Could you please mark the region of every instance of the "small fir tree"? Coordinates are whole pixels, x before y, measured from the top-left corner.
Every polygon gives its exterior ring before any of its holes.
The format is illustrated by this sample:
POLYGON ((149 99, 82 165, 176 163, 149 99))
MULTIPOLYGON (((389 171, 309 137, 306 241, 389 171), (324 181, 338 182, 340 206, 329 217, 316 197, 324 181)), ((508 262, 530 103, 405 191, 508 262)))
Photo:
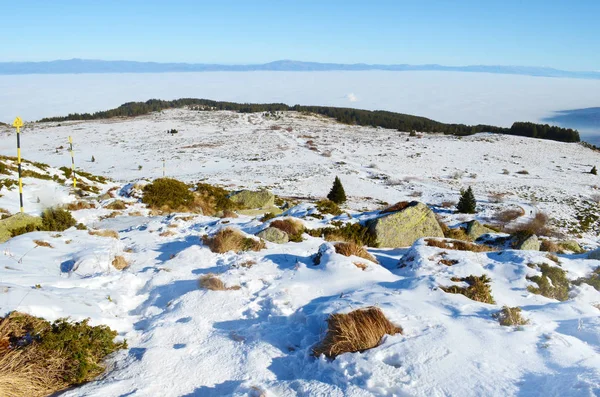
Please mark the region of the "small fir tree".
POLYGON ((96 161, 94 156, 92 154, 91 161, 91 162, 95 162, 96 161))
POLYGON ((336 176, 332 187, 327 197, 330 200, 337 204, 341 204, 345 202, 346 200, 346 195, 342 184, 340 179, 336 176))
POLYGON ((457 209, 459 213, 476 213, 476 201, 471 186, 466 190, 461 190, 461 196, 457 205, 457 209))
POLYGON ((596 175, 597 175, 597 171, 596 166, 593 166, 593 167, 590 172, 591 174, 596 175))

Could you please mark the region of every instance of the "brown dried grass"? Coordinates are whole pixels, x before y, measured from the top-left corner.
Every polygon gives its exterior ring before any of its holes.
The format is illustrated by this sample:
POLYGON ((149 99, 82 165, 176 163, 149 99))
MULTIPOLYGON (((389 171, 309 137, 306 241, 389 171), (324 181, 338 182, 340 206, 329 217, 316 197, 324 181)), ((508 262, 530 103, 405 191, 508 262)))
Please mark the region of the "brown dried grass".
POLYGON ((222 218, 238 218, 238 214, 236 212, 229 210, 224 210, 222 216, 222 218))
POLYGON ((339 242, 333 245, 337 253, 348 257, 350 256, 354 256, 362 258, 370 261, 376 263, 378 263, 377 259, 368 252, 364 247, 357 244, 353 242, 339 242))
POLYGON ((112 202, 105 206, 106 209, 117 210, 124 210, 127 208, 127 204, 121 200, 116 200, 112 202))
POLYGON ((216 234, 211 237, 205 236, 203 239, 204 244, 210 248, 212 252, 219 253, 223 253, 231 251, 239 252, 240 251, 258 251, 262 249, 266 246, 263 240, 257 240, 245 236, 240 230, 229 227, 219 230, 216 234))
POLYGON ((333 359, 341 354, 349 352, 361 352, 378 346, 385 335, 394 335, 403 332, 402 328, 395 325, 388 320, 380 309, 376 307, 367 307, 367 308, 355 310, 347 314, 331 314, 327 320, 328 326, 328 330, 322 342, 321 342, 313 348, 313 355, 318 357, 322 354, 329 358, 333 359))
POLYGON ((381 211, 381 213, 390 213, 399 211, 403 210, 408 207, 413 203, 406 201, 400 201, 402 202, 398 202, 393 205, 386 208, 381 211))
POLYGON ((129 266, 128 262, 126 260, 123 256, 115 256, 112 262, 112 266, 116 269, 118 270, 122 270, 129 266))
POLYGON ((41 240, 35 240, 33 241, 36 245, 37 246, 46 247, 50 248, 54 248, 51 244, 45 241, 41 240))
POLYGON ((224 283, 213 273, 209 273, 201 276, 199 280, 199 287, 205 289, 215 291, 235 290, 239 290, 241 286, 226 287, 224 283))
POLYGON ((87 234, 92 235, 103 237, 113 238, 118 240, 119 238, 119 234, 117 231, 109 229, 104 229, 100 230, 90 230, 87 234))
POLYGON ((291 218, 286 218, 284 219, 278 219, 271 222, 269 226, 276 228, 285 232, 290 236, 296 236, 303 233, 305 229, 304 224, 299 220, 291 218))
POLYGON ((76 202, 67 204, 66 207, 68 210, 73 211, 88 209, 92 209, 96 208, 95 204, 87 201, 78 201, 76 202))
POLYGON ((461 251, 482 252, 487 252, 494 251, 496 250, 492 247, 485 245, 478 244, 460 240, 445 240, 431 239, 431 238, 425 240, 428 246, 436 247, 444 249, 457 250, 461 251))

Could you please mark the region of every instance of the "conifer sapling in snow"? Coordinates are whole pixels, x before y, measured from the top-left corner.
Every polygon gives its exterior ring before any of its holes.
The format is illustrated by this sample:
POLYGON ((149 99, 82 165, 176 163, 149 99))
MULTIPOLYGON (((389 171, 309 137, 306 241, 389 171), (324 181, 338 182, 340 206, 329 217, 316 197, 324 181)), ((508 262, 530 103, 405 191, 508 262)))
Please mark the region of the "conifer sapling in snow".
POLYGON ((593 166, 593 167, 590 172, 591 174, 596 175, 597 175, 597 171, 596 166, 593 166))
POLYGON ((461 190, 461 196, 458 203, 457 208, 458 213, 476 213, 476 201, 471 186, 466 190, 461 190))
POLYGON ((336 176, 332 187, 327 197, 330 200, 337 204, 341 204, 345 202, 346 200, 346 195, 342 184, 340 179, 336 176))

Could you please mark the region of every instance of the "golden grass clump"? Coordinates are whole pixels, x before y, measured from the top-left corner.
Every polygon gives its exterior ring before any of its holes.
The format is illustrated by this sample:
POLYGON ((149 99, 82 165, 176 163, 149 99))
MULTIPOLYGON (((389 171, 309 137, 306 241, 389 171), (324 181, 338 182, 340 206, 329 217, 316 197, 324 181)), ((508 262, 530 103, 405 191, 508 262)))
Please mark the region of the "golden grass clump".
POLYGON ((368 252, 364 247, 357 244, 353 242, 339 242, 334 244, 334 247, 337 253, 346 256, 356 256, 370 261, 376 263, 378 263, 377 259, 368 252))
POLYGON ((72 211, 88 209, 92 209, 96 208, 95 204, 87 201, 78 201, 76 202, 67 204, 66 207, 68 210, 72 211))
POLYGON ((540 251, 548 252, 553 253, 562 253, 562 250, 560 246, 556 243, 552 241, 545 239, 541 241, 540 247, 540 251))
POLYGON ((116 200, 112 202, 105 206, 106 209, 115 210, 124 210, 127 208, 127 204, 121 200, 116 200))
POLYGON ((222 218, 238 218, 238 214, 236 212, 229 210, 224 210, 222 216, 222 218))
POLYGON ((33 242, 38 246, 52 248, 54 247, 49 243, 45 241, 41 240, 34 240, 33 242))
POLYGON ((284 219, 279 219, 275 220, 270 223, 270 227, 274 227, 287 233, 289 237, 290 241, 297 242, 302 242, 302 235, 305 230, 304 224, 299 220, 292 218, 286 218, 284 219))
POLYGON ((446 240, 430 239, 425 240, 428 246, 436 247, 444 249, 477 252, 488 252, 496 250, 490 246, 459 240, 452 240, 450 241, 446 240))
POLYGON ((349 352, 361 352, 378 346, 385 334, 394 335, 403 332, 402 328, 393 324, 388 320, 380 309, 376 307, 366 307, 368 308, 358 309, 346 314, 331 314, 327 320, 328 326, 328 330, 323 340, 313 348, 313 355, 318 357, 322 354, 329 358, 333 359, 341 354, 349 352))
POLYGON ((210 248, 212 252, 219 253, 223 253, 231 251, 237 252, 242 251, 258 251, 265 248, 265 244, 263 240, 257 240, 247 237, 241 232, 240 230, 229 227, 219 230, 216 234, 211 237, 207 236, 203 237, 203 243, 210 248))
POLYGON ((93 235, 102 237, 106 237, 110 238, 119 239, 119 234, 117 231, 109 229, 103 229, 99 230, 90 230, 88 233, 89 235, 93 235))
POLYGON ((123 256, 115 256, 115 257, 112 262, 112 266, 116 269, 118 270, 122 270, 129 266, 128 262, 126 260, 123 256))
POLYGON ((525 325, 529 323, 529 321, 521 316, 521 308, 517 307, 511 307, 505 306, 498 312, 492 314, 492 317, 498 320, 500 325, 505 326, 516 326, 525 325))
POLYGON ((238 285, 230 287, 226 287, 224 283, 213 273, 207 273, 209 274, 202 275, 199 280, 199 286, 204 289, 216 291, 234 290, 238 290, 241 288, 238 285))
POLYGON ((400 211, 405 209, 410 206, 414 205, 415 202, 401 201, 402 202, 398 202, 393 205, 386 208, 381 211, 381 213, 390 213, 400 211))
POLYGON ((450 279, 454 282, 464 282, 469 285, 466 287, 452 286, 446 287, 442 286, 440 287, 444 292, 456 294, 461 294, 472 300, 485 303, 494 304, 495 302, 491 294, 491 288, 489 284, 492 281, 486 275, 478 276, 471 275, 467 277, 463 278, 452 277, 454 278, 450 279))

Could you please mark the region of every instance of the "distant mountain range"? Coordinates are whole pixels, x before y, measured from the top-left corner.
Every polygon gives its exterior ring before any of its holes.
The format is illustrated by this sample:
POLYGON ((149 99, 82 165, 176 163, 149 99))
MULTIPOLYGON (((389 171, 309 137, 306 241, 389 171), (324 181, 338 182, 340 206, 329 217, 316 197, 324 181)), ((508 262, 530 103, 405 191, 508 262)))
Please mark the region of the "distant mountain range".
POLYGON ((262 64, 233 65, 186 63, 169 63, 122 61, 113 61, 73 59, 42 62, 0 62, 0 75, 45 74, 117 73, 155 73, 178 72, 247 71, 367 71, 371 70, 392 71, 442 71, 471 72, 549 77, 562 77, 588 79, 600 79, 600 72, 590 71, 568 71, 543 67, 505 66, 495 66, 477 65, 469 66, 419 65, 398 64, 394 65, 370 64, 346 64, 324 63, 283 60, 262 64))

